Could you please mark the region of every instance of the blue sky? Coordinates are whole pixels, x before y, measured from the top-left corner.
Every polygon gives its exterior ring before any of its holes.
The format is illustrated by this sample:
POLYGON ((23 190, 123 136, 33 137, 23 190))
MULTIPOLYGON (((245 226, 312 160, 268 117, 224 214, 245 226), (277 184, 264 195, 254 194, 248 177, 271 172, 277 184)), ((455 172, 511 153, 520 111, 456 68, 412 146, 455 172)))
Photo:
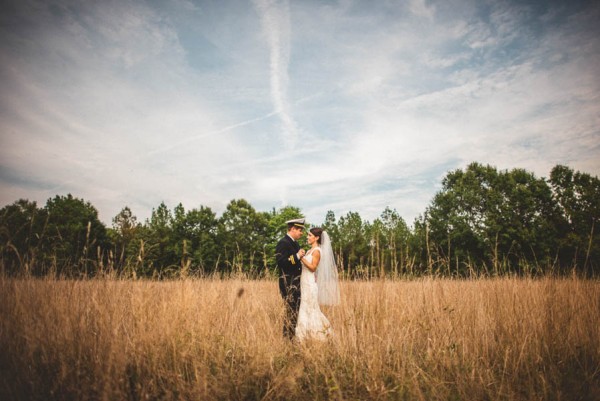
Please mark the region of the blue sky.
POLYGON ((292 1, 202 1, 180 0, 132 1, 21 1, 3 2, 0 25, 0 207, 23 197, 43 205, 49 197, 70 193, 94 204, 106 224, 126 205, 142 222, 162 200, 172 209, 179 201, 188 209, 207 205, 220 215, 230 200, 244 198, 261 212, 289 205, 299 206, 312 224, 320 224, 330 209, 339 217, 353 210, 371 222, 388 206, 397 210, 409 224, 426 209, 446 172, 479 160, 502 169, 525 168, 544 178, 557 163, 599 176, 600 172, 600 30, 600 7, 591 2, 569 1, 292 1))

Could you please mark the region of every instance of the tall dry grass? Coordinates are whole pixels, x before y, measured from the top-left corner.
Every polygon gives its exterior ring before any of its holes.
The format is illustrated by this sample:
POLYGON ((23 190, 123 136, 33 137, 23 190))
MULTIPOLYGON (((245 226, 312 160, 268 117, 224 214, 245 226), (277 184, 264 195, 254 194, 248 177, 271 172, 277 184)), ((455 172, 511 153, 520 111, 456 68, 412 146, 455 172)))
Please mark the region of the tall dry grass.
POLYGON ((0 278, 0 400, 317 400, 324 399, 412 400, 600 400, 600 282, 575 279, 487 279, 468 281, 429 279, 410 281, 343 282, 343 304, 325 311, 335 328, 335 337, 328 343, 291 344, 281 337, 283 310, 275 281, 223 280, 187 280, 166 282, 105 280, 67 281, 0 278))

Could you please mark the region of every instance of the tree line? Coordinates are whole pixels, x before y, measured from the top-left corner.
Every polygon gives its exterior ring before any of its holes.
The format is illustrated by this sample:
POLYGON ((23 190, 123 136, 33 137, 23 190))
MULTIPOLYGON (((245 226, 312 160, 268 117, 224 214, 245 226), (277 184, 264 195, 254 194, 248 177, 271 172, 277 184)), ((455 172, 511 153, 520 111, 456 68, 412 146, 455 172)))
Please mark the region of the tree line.
MULTIPOLYGON (((600 179, 559 164, 553 168, 549 179, 539 178, 524 169, 500 170, 492 166, 473 163, 467 167, 448 172, 442 181, 442 188, 410 227, 395 209, 388 207, 372 222, 362 219, 359 213, 351 211, 339 218, 330 210, 321 226, 330 233, 340 270, 348 278, 434 275, 465 277, 476 275, 524 275, 576 273, 596 277, 600 264, 600 238, 597 233, 600 216, 600 179)), ((274 253, 276 242, 286 231, 285 220, 302 216, 301 208, 289 206, 264 212, 258 211, 244 199, 231 200, 220 217, 208 206, 186 210, 181 203, 171 210, 163 202, 141 223, 127 205, 112 220, 112 227, 107 227, 99 220, 97 211, 91 203, 70 195, 50 198, 44 207, 38 207, 36 203, 22 199, 0 209, 0 261, 3 274, 54 275, 76 277, 109 273, 129 277, 177 277, 193 275, 242 273, 253 276, 276 275, 274 253)))

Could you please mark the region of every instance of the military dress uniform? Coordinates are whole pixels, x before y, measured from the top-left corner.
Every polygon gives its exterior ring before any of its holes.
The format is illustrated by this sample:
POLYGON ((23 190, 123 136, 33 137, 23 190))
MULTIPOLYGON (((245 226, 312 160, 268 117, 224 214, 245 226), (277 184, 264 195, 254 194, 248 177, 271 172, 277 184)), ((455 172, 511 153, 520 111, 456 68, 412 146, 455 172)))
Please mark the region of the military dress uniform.
MULTIPOLYGON (((280 269, 279 286, 281 295, 285 302, 286 307, 286 311, 284 319, 283 335, 291 339, 294 337, 301 297, 300 284, 300 280, 302 269, 302 264, 297 254, 300 249, 300 245, 293 239, 289 235, 285 235, 277 244, 276 249, 276 257, 277 265, 280 269)), ((286 222, 289 224, 293 224, 298 227, 304 228, 304 219, 297 219, 286 222)))

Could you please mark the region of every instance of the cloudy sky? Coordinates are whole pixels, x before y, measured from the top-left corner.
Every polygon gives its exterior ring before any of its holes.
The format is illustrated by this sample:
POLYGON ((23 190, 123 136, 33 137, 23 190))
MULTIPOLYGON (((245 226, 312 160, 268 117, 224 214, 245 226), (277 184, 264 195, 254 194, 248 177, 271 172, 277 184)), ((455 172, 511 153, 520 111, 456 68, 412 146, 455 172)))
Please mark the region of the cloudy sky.
POLYGON ((476 161, 502 169, 525 168, 544 178, 557 163, 600 176, 600 7, 583 1, 473 1, 469 0, 345 1, 110 0, 3 1, 0 16, 0 208, 23 197, 43 206, 48 198, 70 193, 95 205, 106 224, 127 204, 142 222, 163 200, 170 209, 180 202, 188 209, 206 205, 220 215, 230 200, 244 198, 261 212, 287 205, 299 206, 312 224, 320 224, 329 209, 339 217, 353 210, 371 222, 389 205, 409 222, 425 210, 446 172, 476 161))

